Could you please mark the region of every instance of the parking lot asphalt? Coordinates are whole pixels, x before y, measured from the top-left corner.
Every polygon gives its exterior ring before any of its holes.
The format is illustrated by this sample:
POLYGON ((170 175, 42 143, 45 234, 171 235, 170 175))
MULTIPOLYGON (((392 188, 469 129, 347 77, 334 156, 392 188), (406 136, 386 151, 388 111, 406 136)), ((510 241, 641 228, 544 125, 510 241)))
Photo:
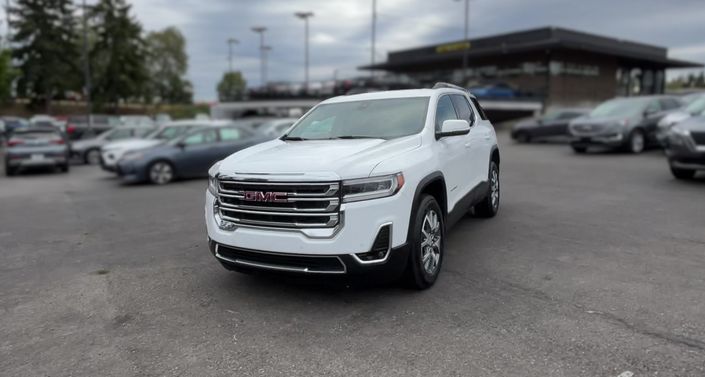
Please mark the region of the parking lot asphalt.
POLYGON ((502 203, 499 215, 490 221, 467 217, 450 231, 443 271, 435 287, 420 292, 393 285, 363 287, 298 283, 270 277, 242 275, 225 271, 207 251, 203 214, 205 180, 182 181, 163 187, 143 185, 125 186, 96 167, 76 166, 67 174, 35 173, 0 180, 0 376, 300 376, 628 376, 705 376, 705 178, 690 183, 673 180, 661 152, 653 151, 637 156, 609 153, 574 155, 567 146, 551 144, 517 145, 501 137, 502 203))

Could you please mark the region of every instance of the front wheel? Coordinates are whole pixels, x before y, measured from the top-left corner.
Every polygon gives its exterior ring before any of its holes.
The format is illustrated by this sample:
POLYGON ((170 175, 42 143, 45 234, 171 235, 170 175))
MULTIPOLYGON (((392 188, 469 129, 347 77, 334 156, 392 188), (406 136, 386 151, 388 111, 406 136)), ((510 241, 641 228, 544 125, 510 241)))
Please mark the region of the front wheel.
POLYGON ((84 162, 87 164, 92 165, 96 165, 100 163, 100 157, 101 159, 100 150, 95 148, 87 151, 84 156, 84 162))
POLYGON ((695 170, 689 169, 676 168, 672 166, 671 166, 670 170, 671 170, 673 176, 678 179, 684 180, 688 180, 693 178, 695 174, 695 170))
POLYGON ((644 132, 638 129, 634 129, 629 135, 627 147, 629 152, 635 154, 639 154, 644 150, 645 146, 645 137, 644 132))
POLYGON ((409 237, 410 243, 410 261, 407 272, 409 284, 416 289, 427 289, 434 284, 439 274, 443 258, 445 242, 444 240, 445 228, 443 213, 436 199, 430 195, 423 195, 412 218, 413 224, 409 237))
POLYGON ((480 217, 490 218, 495 216, 499 210, 500 196, 499 166, 493 160, 490 165, 488 180, 489 187, 486 195, 484 199, 474 207, 474 214, 480 217))
POLYGON ((573 145, 571 145, 572 148, 575 153, 579 154, 583 154, 587 152, 587 147, 583 146, 573 145))
POLYGON ((148 177, 150 182, 154 184, 162 185, 171 182, 174 178, 174 171, 173 167, 169 162, 163 161, 156 161, 149 166, 148 173, 148 177))

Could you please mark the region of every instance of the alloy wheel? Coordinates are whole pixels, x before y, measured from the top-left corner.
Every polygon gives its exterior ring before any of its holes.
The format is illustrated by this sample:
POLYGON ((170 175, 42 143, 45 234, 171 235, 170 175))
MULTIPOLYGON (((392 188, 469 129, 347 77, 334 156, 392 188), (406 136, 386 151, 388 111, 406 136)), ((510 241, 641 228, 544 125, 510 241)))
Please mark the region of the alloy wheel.
POLYGON ((490 178, 490 194, 491 204, 494 210, 496 211, 499 205, 500 193, 499 174, 496 168, 492 170, 490 178))
POLYGON ((642 133, 637 131, 632 135, 631 140, 631 151, 634 153, 639 153, 643 151, 645 142, 644 137, 642 133))
POLYGON ((151 181, 157 184, 163 184, 167 183, 171 181, 173 177, 173 170, 170 164, 163 162, 157 162, 153 164, 150 170, 150 177, 151 181))
POLYGON ((421 264, 426 274, 432 276, 436 274, 440 261, 442 236, 440 219, 438 214, 434 209, 429 209, 426 213, 421 228, 421 264))

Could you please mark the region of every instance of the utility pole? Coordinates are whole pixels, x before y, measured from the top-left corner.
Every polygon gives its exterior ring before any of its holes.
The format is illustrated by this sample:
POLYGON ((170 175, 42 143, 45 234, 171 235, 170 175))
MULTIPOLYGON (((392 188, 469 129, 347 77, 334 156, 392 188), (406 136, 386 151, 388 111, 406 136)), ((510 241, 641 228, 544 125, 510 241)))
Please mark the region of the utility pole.
POLYGON ((468 62, 467 53, 469 48, 468 43, 469 45, 469 4, 470 0, 453 0, 456 1, 464 1, 465 5, 464 20, 464 41, 466 45, 464 46, 463 50, 462 71, 462 75, 463 81, 462 85, 465 86, 466 82, 466 78, 467 66, 468 62))
POLYGON ((233 71, 233 63, 232 65, 233 57, 233 44, 238 44, 239 42, 237 39, 233 38, 229 38, 228 40, 227 38, 228 50, 228 57, 229 71, 227 72, 232 73, 233 71))
POLYGON ((304 20, 305 26, 305 69, 304 92, 308 95, 309 81, 309 18, 315 14, 312 12, 296 12, 295 15, 297 17, 304 20))
POLYGON ((251 31, 258 33, 260 36, 260 70, 261 86, 264 88, 266 85, 265 51, 264 47, 264 33, 267 29, 266 27, 262 26, 251 27, 251 31))
POLYGON ((92 129, 92 114, 91 91, 91 78, 89 57, 88 50, 88 37, 87 14, 87 9, 86 0, 82 0, 82 15, 83 37, 83 48, 84 78, 84 96, 86 103, 86 114, 89 129, 92 129))
MULTIPOLYGON (((375 65, 375 49, 376 29, 376 20, 377 16, 376 9, 376 0, 372 0, 372 12, 371 35, 371 66, 375 65)), ((371 69, 370 72, 371 76, 374 77, 374 69, 371 69)))

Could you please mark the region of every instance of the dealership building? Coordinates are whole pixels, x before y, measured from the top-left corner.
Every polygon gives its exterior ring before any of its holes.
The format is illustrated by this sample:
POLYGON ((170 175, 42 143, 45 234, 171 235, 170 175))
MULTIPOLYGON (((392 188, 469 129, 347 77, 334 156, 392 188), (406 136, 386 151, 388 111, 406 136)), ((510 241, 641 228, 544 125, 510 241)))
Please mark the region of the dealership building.
POLYGON ((663 93, 665 89, 665 70, 675 68, 702 68, 702 63, 669 58, 667 48, 641 43, 612 38, 556 27, 534 29, 391 52, 386 62, 362 67, 361 69, 382 71, 408 78, 422 85, 431 85, 438 81, 451 82, 469 87, 480 85, 505 84, 514 89, 516 97, 541 101, 546 106, 588 106, 612 97, 663 93), (467 68, 462 70, 464 58, 467 68))

